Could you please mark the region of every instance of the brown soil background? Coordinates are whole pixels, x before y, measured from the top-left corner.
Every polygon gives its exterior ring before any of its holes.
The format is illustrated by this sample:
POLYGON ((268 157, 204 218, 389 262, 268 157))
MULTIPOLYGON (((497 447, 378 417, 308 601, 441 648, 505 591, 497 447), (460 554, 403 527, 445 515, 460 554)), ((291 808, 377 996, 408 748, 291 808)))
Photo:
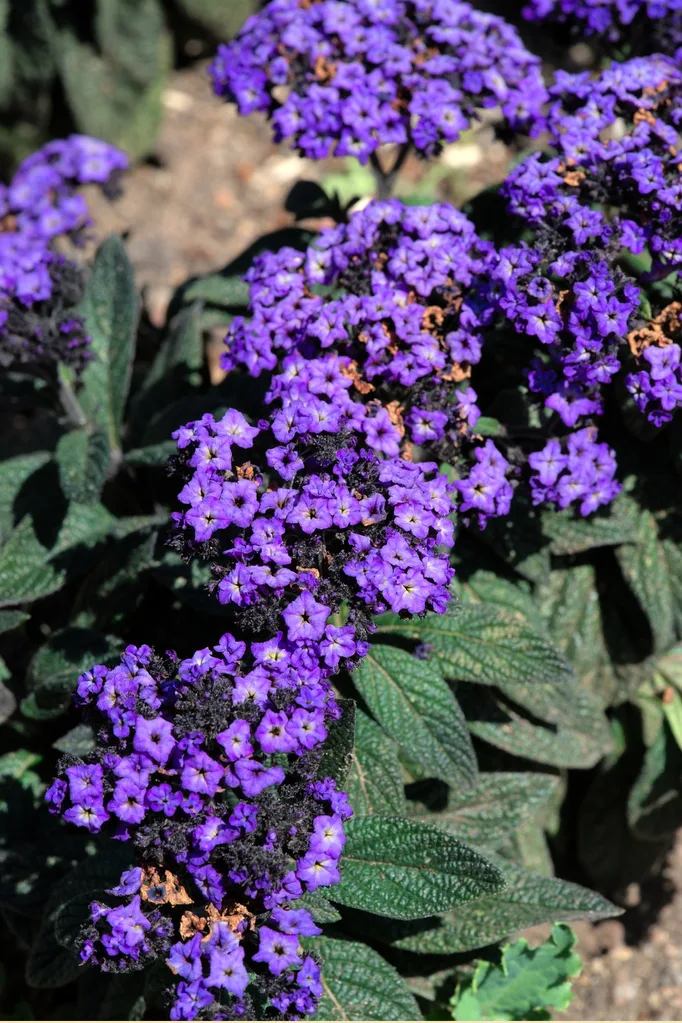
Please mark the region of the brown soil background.
MULTIPOLYGON (((112 207, 96 195, 91 202, 98 234, 128 232, 128 249, 144 292, 145 307, 153 324, 162 326, 172 291, 188 277, 220 269, 262 234, 293 223, 282 204, 292 185, 299 179, 320 180, 344 168, 342 161, 311 162, 271 143, 268 126, 258 117, 243 119, 212 95, 202 66, 174 73, 164 94, 165 120, 152 160, 136 168, 127 177, 124 196, 112 207)), ((566 1020, 682 1020, 682 840, 681 836, 652 895, 633 886, 628 894, 631 905, 619 920, 574 924, 585 969, 575 984, 575 996, 569 1010, 556 1018, 566 1020)), ((437 170, 439 196, 457 204, 503 177, 511 155, 486 123, 477 132, 446 151, 437 170)), ((424 169, 416 160, 406 165, 402 179, 408 191, 423 179, 424 169)), ((548 937, 549 926, 524 932, 533 944, 548 937)))

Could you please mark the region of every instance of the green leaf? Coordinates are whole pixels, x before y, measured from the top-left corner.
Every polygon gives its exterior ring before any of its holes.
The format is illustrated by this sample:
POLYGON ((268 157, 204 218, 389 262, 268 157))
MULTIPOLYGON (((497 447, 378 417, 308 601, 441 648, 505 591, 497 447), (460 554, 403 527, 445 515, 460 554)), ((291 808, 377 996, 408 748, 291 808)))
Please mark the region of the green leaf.
POLYGON ((526 772, 511 773, 491 772, 479 774, 476 788, 466 791, 450 790, 447 809, 443 813, 429 815, 430 822, 444 829, 456 837, 476 845, 493 849, 524 822, 532 819, 538 808, 548 802, 558 784, 558 779, 555 775, 526 772))
POLYGON ((372 719, 356 707, 355 744, 349 772, 344 786, 355 813, 359 816, 368 816, 372 814, 389 814, 405 815, 406 807, 401 769, 398 757, 398 747, 372 719))
POLYGON ((397 817, 353 817, 346 827, 347 839, 341 865, 341 883, 333 889, 332 899, 344 905, 395 919, 415 919, 468 903, 486 894, 502 891, 505 884, 503 875, 480 855, 461 842, 432 827, 397 817))
POLYGON ((543 533, 543 524, 539 511, 531 505, 529 499, 517 491, 508 516, 490 519, 484 531, 472 530, 471 532, 492 548, 507 564, 522 576, 532 582, 541 582, 550 572, 549 538, 543 533))
POLYGON ((95 357, 89 362, 82 376, 82 388, 79 394, 79 401, 93 432, 102 432, 106 435, 111 453, 120 451, 122 423, 131 377, 140 307, 135 285, 133 269, 120 238, 112 235, 100 247, 97 253, 82 305, 87 332, 92 337, 91 350, 95 357))
MULTIPOLYGON (((453 592, 458 599, 475 604, 494 605, 513 615, 521 616, 535 632, 546 633, 546 627, 531 595, 531 585, 525 580, 512 581, 497 573, 480 567, 473 571, 465 571, 469 567, 466 563, 460 578, 453 581, 453 592)), ((477 551, 476 561, 480 563, 480 558, 477 551)))
POLYGON ((86 724, 79 724, 70 730, 52 744, 53 748, 63 753, 67 753, 81 757, 85 756, 95 748, 96 742, 96 738, 92 727, 86 724))
POLYGON ((317 889, 311 892, 306 892, 302 897, 291 904, 293 908, 305 908, 309 910, 314 920, 319 924, 329 924, 337 922, 341 920, 341 915, 337 909, 317 889))
POLYGON ((223 41, 232 37, 236 34, 248 16, 258 9, 257 0, 230 0, 229 4, 218 4, 213 0, 177 0, 178 5, 185 14, 210 32, 216 40, 223 41))
POLYGON ((596 920, 620 915, 622 911, 600 895, 573 883, 538 875, 492 853, 486 853, 487 858, 503 872, 508 884, 504 892, 469 903, 465 910, 448 913, 440 917, 406 923, 387 923, 375 936, 401 949, 422 954, 452 954, 477 949, 507 938, 519 930, 551 921, 596 920))
MULTIPOLYGON (((201 322, 202 303, 195 303, 178 311, 171 321, 167 335, 158 350, 141 388, 134 396, 131 402, 130 418, 133 425, 131 429, 136 436, 157 411, 203 384, 205 370, 204 343, 201 322)), ((164 462, 168 456, 176 451, 176 444, 170 439, 150 447, 127 453, 126 458, 132 464, 158 464, 148 459, 154 449, 162 452, 164 443, 169 448, 168 453, 159 460, 164 462)))
POLYGON ((27 717, 40 720, 58 716, 68 708, 79 674, 98 663, 105 663, 119 657, 122 646, 121 641, 114 637, 107 637, 97 632, 80 628, 68 627, 54 633, 46 643, 34 654, 27 671, 27 682, 28 696, 22 703, 22 713, 27 717))
POLYGON ((682 753, 668 723, 664 722, 654 742, 646 751, 641 771, 629 794, 627 809, 628 823, 638 837, 643 840, 656 841, 672 836, 679 827, 682 819, 682 753))
POLYGON ((68 22, 62 25, 55 48, 62 82, 72 114, 80 130, 118 145, 136 159, 151 151, 162 116, 162 92, 172 60, 172 46, 169 33, 165 30, 163 10, 158 0, 108 0, 97 5, 94 22, 96 45, 83 41, 68 22))
POLYGON ((572 1000, 571 979, 576 977, 582 969, 582 961, 574 951, 577 938, 566 924, 554 924, 550 939, 533 949, 524 938, 503 947, 500 964, 479 960, 472 976, 460 986, 451 1001, 454 1020, 521 1020, 552 1019, 549 1010, 564 1011, 572 1000))
POLYGON ((60 483, 65 496, 70 500, 85 503, 98 501, 107 475, 110 452, 106 433, 97 431, 92 434, 87 428, 73 430, 61 436, 57 444, 55 453, 59 470, 60 483))
POLYGON ((542 528, 545 535, 551 538, 549 549, 554 555, 570 555, 605 546, 617 546, 623 543, 636 542, 636 528, 631 513, 632 499, 622 492, 607 509, 602 509, 586 518, 581 517, 574 509, 546 511, 542 513, 542 528))
POLYGON ((354 700, 340 699, 338 702, 342 712, 341 718, 331 722, 328 728, 328 735, 324 747, 318 773, 319 778, 332 777, 339 787, 343 786, 348 772, 350 768, 353 752, 355 729, 355 716, 356 706, 354 700))
POLYGON ((323 993, 313 1020, 418 1020, 422 1019, 416 1002, 403 979, 393 967, 368 946, 360 943, 323 937, 305 940, 306 950, 319 954, 322 960, 322 977, 323 993))
POLYGON ((513 755, 556 767, 568 767, 584 769, 595 765, 611 748, 611 737, 607 720, 592 694, 576 685, 561 697, 572 701, 570 722, 556 726, 532 720, 520 713, 512 704, 489 688, 460 683, 457 687, 457 695, 468 722, 468 726, 473 735, 513 755))
POLYGON ((85 580, 78 594, 72 614, 72 624, 90 628, 95 626, 110 628, 121 621, 135 609, 145 595, 146 585, 150 579, 158 537, 158 530, 152 525, 143 525, 118 541, 110 544, 106 554, 93 571, 85 580))
POLYGON ((0 543, 5 543, 14 526, 15 520, 14 507, 17 497, 28 479, 51 460, 51 453, 43 450, 29 454, 7 459, 0 463, 0 543))
POLYGON ((128 464, 134 466, 166 466, 170 457, 177 453, 177 445, 175 441, 169 440, 139 448, 133 449, 125 453, 125 459, 128 464))
POLYGON ((10 631, 20 626, 30 619, 31 616, 27 613, 17 610, 4 610, 0 612, 0 634, 10 631))
POLYGON ((602 706, 609 706, 618 689, 618 680, 607 649, 604 637, 604 624, 594 566, 589 564, 580 564, 561 569, 554 569, 541 590, 540 601, 550 634, 557 647, 573 667, 581 684, 599 696, 602 706))
POLYGON ((476 777, 476 761, 470 737, 460 708, 436 667, 395 647, 374 643, 369 653, 361 662, 353 674, 354 683, 373 715, 389 736, 396 740, 429 775, 460 786, 470 786, 476 777))
POLYGON ((656 521, 649 511, 641 510, 635 521, 636 543, 623 545, 616 550, 616 556, 626 580, 633 590, 650 625, 654 641, 654 653, 664 652, 674 640, 674 616, 673 595, 665 552, 659 541, 656 521))
POLYGON ((413 621, 394 620, 393 624, 380 624, 379 634, 400 634, 430 646, 443 671, 450 678, 496 686, 510 698, 551 723, 558 723, 562 718, 562 696, 575 681, 570 665, 549 641, 535 632, 520 614, 489 605, 460 604, 454 610, 441 615, 431 614, 413 621))
POLYGON ((220 307, 242 309, 247 308, 249 303, 249 285, 239 274, 231 275, 225 275, 218 273, 199 278, 189 283, 183 292, 183 301, 188 302, 195 302, 199 301, 220 307))
POLYGON ((73 941, 87 915, 89 902, 104 895, 106 889, 113 887, 131 861, 131 852, 126 848, 116 847, 115 843, 104 853, 92 857, 71 870, 53 889, 46 906, 43 920, 28 958, 26 970, 26 981, 32 987, 46 989, 61 987, 82 975, 83 968, 73 947, 73 941))

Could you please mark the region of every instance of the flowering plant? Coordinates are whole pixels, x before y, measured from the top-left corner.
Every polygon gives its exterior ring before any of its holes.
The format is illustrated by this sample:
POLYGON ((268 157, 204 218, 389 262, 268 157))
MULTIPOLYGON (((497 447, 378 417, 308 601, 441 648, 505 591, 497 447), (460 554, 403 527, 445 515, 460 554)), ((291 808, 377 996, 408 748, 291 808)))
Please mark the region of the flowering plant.
MULTIPOLYGON (((1 798, 3 877, 0 907, 38 1014, 44 990, 59 989, 79 1016, 180 1019, 421 1019, 493 998, 506 973, 490 962, 462 969, 526 925, 617 914, 627 885, 655 867, 679 822, 682 523, 674 481, 680 466, 680 71, 670 56, 641 56, 591 75, 557 72, 547 86, 510 25, 453 0, 390 3, 272 0, 213 61, 213 85, 244 112, 265 110, 279 134, 313 157, 345 149, 375 163, 378 195, 357 206, 321 197, 334 220, 289 228, 265 238, 236 265, 179 286, 153 352, 141 328, 134 275, 121 238, 105 239, 90 266, 62 250, 90 225, 76 186, 94 181, 109 189, 126 164, 120 151, 80 136, 50 144, 25 163, 0 197, 5 253, 0 289, 1 399, 25 423, 0 468, 1 798), (416 205, 388 197, 403 156, 387 172, 377 152, 386 142, 431 157, 494 101, 509 133, 543 134, 546 145, 514 162, 503 183, 458 211, 445 202, 416 205), (206 332, 224 322, 221 380, 209 380, 206 332), (625 838, 602 849, 591 841, 596 823, 625 838), (578 874, 597 891, 561 879, 578 874)), ((532 987, 534 951, 521 941, 501 951, 527 969, 522 1005, 542 1011, 553 995, 532 987)), ((558 925, 537 960, 571 962, 556 984, 576 971, 569 930, 558 925)))

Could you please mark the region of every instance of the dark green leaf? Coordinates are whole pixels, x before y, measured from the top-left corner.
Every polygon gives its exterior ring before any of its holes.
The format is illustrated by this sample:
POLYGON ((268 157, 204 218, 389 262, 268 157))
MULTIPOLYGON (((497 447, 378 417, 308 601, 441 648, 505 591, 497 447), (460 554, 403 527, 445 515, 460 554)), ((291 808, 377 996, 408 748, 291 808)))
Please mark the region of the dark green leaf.
POLYGON ((416 919, 470 902, 487 894, 501 891, 505 884, 503 875, 480 855, 461 842, 432 827, 397 817, 353 817, 346 827, 347 840, 342 861, 341 883, 333 889, 332 899, 344 905, 396 919, 416 919))
POLYGON ((355 716, 356 706, 353 700, 342 699, 338 701, 342 711, 342 715, 340 719, 331 722, 328 727, 328 736, 324 746, 318 774, 319 778, 332 777, 339 787, 343 786, 352 762, 355 730, 355 716))
POLYGON ((159 531, 148 524, 130 533, 117 542, 112 543, 104 557, 93 571, 85 580, 76 600, 72 620, 74 624, 88 628, 99 625, 104 628, 110 628, 121 621, 137 606, 144 596, 151 573, 159 531))
POLYGON ((243 309, 248 306, 249 298, 249 286, 240 275, 226 276, 219 274, 214 274, 199 278, 189 283, 183 293, 183 299, 187 302, 203 302, 221 307, 243 309))
POLYGON ((377 930, 377 937, 405 950, 422 954, 448 954, 476 949, 505 939, 519 930, 549 921, 595 920, 619 915, 622 911, 601 896, 578 885, 553 878, 546 878, 528 871, 498 856, 487 853, 488 859, 504 873, 508 886, 502 893, 470 903, 463 911, 455 911, 440 917, 400 924, 387 924, 383 932, 377 930))
POLYGON ((663 722, 655 741, 646 752, 642 769, 630 792, 627 809, 628 822, 640 839, 656 841, 667 838, 676 832, 682 820, 682 753, 667 723, 663 722))
POLYGON ((575 681, 570 665, 549 641, 534 631, 520 614, 489 605, 461 604, 443 615, 429 614, 422 620, 404 621, 394 616, 394 624, 380 624, 380 633, 404 635, 430 646, 444 673, 451 678, 497 686, 507 696, 549 722, 556 723, 562 720, 562 697, 575 681))
POLYGON ((316 182, 308 180, 299 180, 292 187, 285 200, 285 211, 295 214, 295 219, 299 220, 314 217, 321 217, 334 216, 338 212, 337 206, 327 195, 323 188, 316 182))
POLYGON ((15 523, 14 506, 17 496, 28 479, 51 459, 51 453, 43 450, 29 454, 7 459, 0 463, 0 542, 4 544, 15 523))
POLYGON ((543 525, 540 514, 523 495, 517 491, 508 516, 491 519, 482 532, 475 530, 475 534, 486 544, 490 546, 506 563, 522 576, 533 582, 540 582, 546 577, 550 569, 549 538, 543 533, 543 525))
POLYGON ((466 791, 450 790, 447 809, 443 813, 431 815, 429 819, 433 824, 443 828, 456 837, 480 846, 492 849, 525 821, 531 820, 538 808, 547 802, 558 784, 557 777, 549 774, 489 772, 480 774, 475 789, 466 791))
POLYGON ((86 428, 73 430, 61 436, 56 447, 56 456, 62 490, 69 500, 85 503, 98 501, 107 475, 110 455, 108 439, 105 432, 91 432, 86 428))
POLYGON ((121 430, 132 370, 139 313, 139 302, 135 285, 133 270, 120 237, 111 236, 100 247, 97 253, 83 303, 83 311, 87 330, 92 339, 91 348, 94 356, 83 373, 79 401, 93 432, 101 432, 106 435, 111 453, 120 450, 121 430))
POLYGON ((10 631, 20 626, 30 619, 30 614, 17 610, 4 610, 0 612, 0 634, 10 631))
POLYGON ((96 744, 96 739, 93 729, 88 724, 79 724, 61 737, 53 743, 53 748, 63 753, 69 753, 76 756, 82 757, 86 755, 94 749, 96 744))
POLYGON ((258 9, 258 0, 230 0, 229 4, 216 3, 216 0, 177 0, 179 8, 188 16, 212 34, 214 38, 220 41, 224 41, 235 35, 247 17, 258 9))
POLYGON ((164 441, 144 447, 134 449, 126 453, 125 458, 129 465, 138 466, 165 466, 171 456, 177 453, 177 445, 175 441, 164 441))
POLYGON ((404 815, 406 811, 403 780, 396 745, 375 722, 360 710, 356 708, 355 745, 349 773, 344 784, 351 804, 357 816, 367 816, 375 813, 404 815))
POLYGON ((674 617, 673 594, 665 553, 658 538, 657 522, 649 511, 641 510, 635 520, 636 543, 622 545, 616 551, 616 556, 625 577, 634 592, 649 623, 654 640, 654 652, 664 652, 674 639, 674 617))
POLYGON ((462 786, 472 785, 476 775, 476 761, 466 724, 457 703, 436 667, 395 647, 375 643, 353 674, 355 685, 374 716, 386 732, 409 752, 410 756, 431 776, 462 786))
POLYGON ((68 627, 54 633, 46 643, 35 653, 28 667, 27 676, 28 697, 22 702, 22 713, 29 718, 48 719, 59 715, 68 708, 79 674, 98 663, 105 663, 119 656, 122 644, 120 640, 86 629, 68 627))
POLYGON ((545 511, 542 515, 542 526, 544 534, 551 538, 550 549, 551 553, 557 555, 570 555, 605 546, 616 546, 623 543, 636 541, 636 532, 630 511, 631 498, 621 493, 607 509, 600 509, 597 513, 584 518, 573 509, 545 511))
POLYGON ((316 923, 321 924, 329 924, 337 922, 341 920, 341 915, 337 909, 322 895, 318 889, 311 892, 307 892, 299 899, 292 904, 295 908, 300 907, 308 909, 316 923))
POLYGON ((461 684, 457 688, 457 694, 472 734, 516 756, 557 767, 570 767, 583 769, 595 765, 611 747, 611 739, 607 721, 590 693, 576 685, 570 691, 570 697, 573 701, 571 724, 558 726, 546 725, 525 716, 502 696, 485 687, 461 684))
POLYGON ((416 1002, 401 976, 369 946, 355 942, 319 937, 306 940, 306 948, 322 957, 322 982, 324 990, 314 1020, 418 1020, 422 1018, 416 1002))

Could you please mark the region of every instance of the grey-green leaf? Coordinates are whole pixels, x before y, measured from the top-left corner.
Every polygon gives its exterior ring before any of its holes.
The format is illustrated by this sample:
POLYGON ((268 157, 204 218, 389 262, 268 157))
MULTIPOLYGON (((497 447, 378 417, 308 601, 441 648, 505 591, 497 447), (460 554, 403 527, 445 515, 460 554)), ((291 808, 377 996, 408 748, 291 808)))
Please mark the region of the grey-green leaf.
POLYGON ((625 577, 636 596, 648 620, 654 638, 654 653, 664 652, 674 639, 674 603, 670 577, 665 552, 659 540, 656 520, 648 510, 641 510, 636 520, 636 543, 623 545, 616 550, 616 556, 625 577))
POLYGON ((466 723, 455 698, 436 667, 395 647, 375 643, 353 674, 355 685, 374 716, 389 736, 396 740, 429 775, 460 786, 470 786, 476 778, 476 760, 466 723))
POLYGON ((367 816, 373 814, 393 814, 404 815, 406 811, 403 780, 398 755, 398 747, 375 722, 356 707, 355 744, 349 772, 344 786, 355 813, 359 816, 367 816))
POLYGON ((344 905, 396 919, 416 919, 449 909, 502 890, 506 884, 503 874, 482 856, 463 843, 430 826, 397 817, 353 817, 346 827, 347 840, 341 864, 341 883, 332 890, 331 899, 344 905))
POLYGON ((111 451, 120 450, 121 430, 134 359, 139 311, 139 301, 136 290, 133 269, 120 238, 112 235, 100 247, 97 253, 83 303, 83 311, 87 330, 92 339, 91 347, 94 356, 83 373, 79 401, 93 431, 105 432, 111 451))
POLYGON ((551 921, 596 920, 619 915, 623 912, 600 895, 578 885, 558 879, 544 877, 524 869, 498 856, 487 853, 489 860, 503 871, 509 886, 500 894, 484 898, 446 915, 407 924, 389 924, 384 930, 384 938, 378 930, 376 936, 404 950, 423 954, 450 954, 480 948, 506 938, 524 928, 551 921))
POLYGON ((317 937, 305 941, 307 949, 319 954, 322 959, 322 977, 323 993, 313 1020, 418 1020, 422 1019, 416 1002, 403 979, 392 966, 368 946, 360 943, 323 937, 317 937))

